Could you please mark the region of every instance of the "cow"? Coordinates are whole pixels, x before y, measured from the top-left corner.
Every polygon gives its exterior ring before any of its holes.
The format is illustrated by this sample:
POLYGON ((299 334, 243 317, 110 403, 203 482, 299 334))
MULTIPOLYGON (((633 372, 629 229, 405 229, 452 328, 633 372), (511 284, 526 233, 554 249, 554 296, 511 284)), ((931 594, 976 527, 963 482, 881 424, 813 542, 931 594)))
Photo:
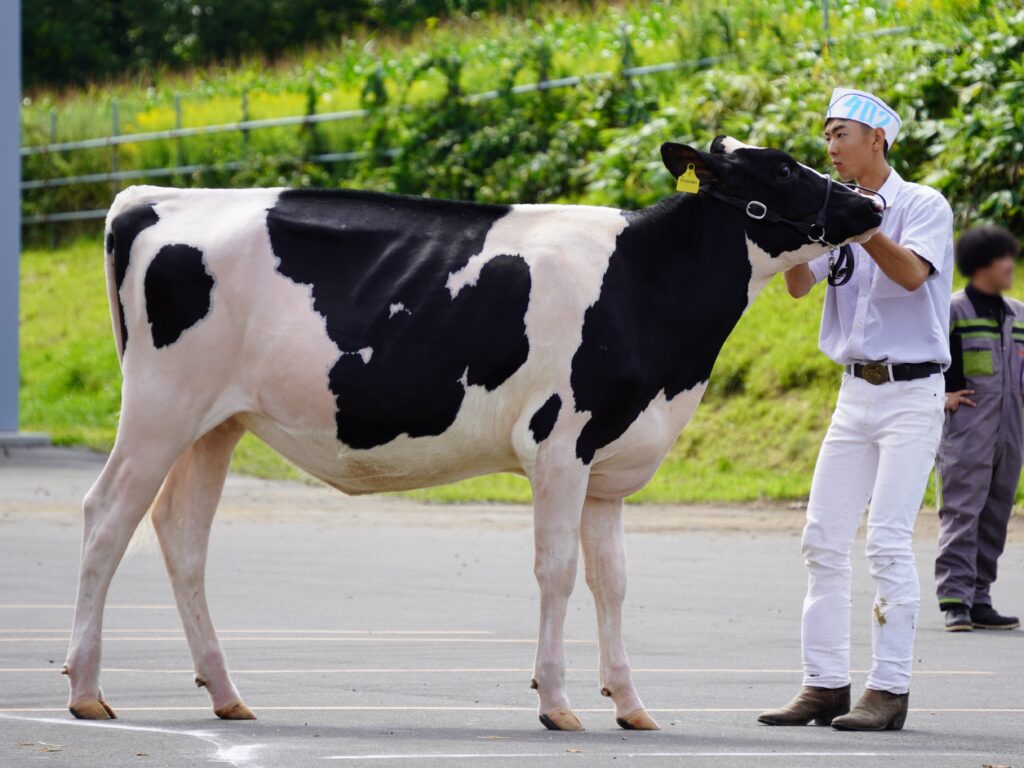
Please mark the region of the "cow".
POLYGON ((778 152, 719 136, 707 152, 671 141, 660 148, 666 168, 693 186, 640 211, 573 205, 487 205, 350 190, 128 188, 116 195, 105 222, 105 265, 114 336, 123 374, 120 420, 112 453, 85 499, 81 569, 67 663, 70 712, 79 719, 114 718, 99 685, 102 615, 109 584, 136 527, 150 508, 196 673, 220 719, 253 719, 231 679, 208 610, 203 583, 208 537, 234 446, 247 430, 313 477, 348 494, 406 490, 497 472, 516 472, 529 479, 533 494, 536 578, 540 591, 539 635, 533 678, 540 720, 549 729, 582 730, 564 688, 563 625, 581 548, 598 618, 600 691, 614 702, 616 722, 624 729, 658 729, 634 687, 620 627, 626 580, 622 500, 648 483, 703 397, 716 357, 735 324, 773 274, 846 243, 867 240, 882 223, 879 204, 778 152))

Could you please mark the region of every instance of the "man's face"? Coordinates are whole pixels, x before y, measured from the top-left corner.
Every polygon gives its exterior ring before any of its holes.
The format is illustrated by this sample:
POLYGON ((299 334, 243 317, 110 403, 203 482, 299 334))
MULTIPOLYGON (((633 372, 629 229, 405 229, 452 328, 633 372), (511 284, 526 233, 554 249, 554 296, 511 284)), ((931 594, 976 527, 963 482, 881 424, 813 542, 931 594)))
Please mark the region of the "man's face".
POLYGON ((1014 258, 1010 253, 996 259, 988 265, 979 269, 972 275, 972 279, 978 286, 991 293, 1007 291, 1012 288, 1015 264, 1014 258))
POLYGON ((840 179, 847 182, 863 177, 863 173, 870 167, 874 157, 874 143, 879 140, 877 133, 884 133, 879 129, 873 129, 861 123, 853 121, 833 118, 827 121, 824 133, 825 139, 828 143, 828 153, 833 166, 840 179))

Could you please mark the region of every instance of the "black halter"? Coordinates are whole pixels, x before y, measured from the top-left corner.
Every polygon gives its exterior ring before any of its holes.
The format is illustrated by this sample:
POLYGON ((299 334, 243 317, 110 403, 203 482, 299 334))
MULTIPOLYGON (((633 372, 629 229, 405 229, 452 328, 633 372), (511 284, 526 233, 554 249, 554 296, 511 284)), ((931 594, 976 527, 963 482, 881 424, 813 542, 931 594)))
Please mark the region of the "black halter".
POLYGON ((782 223, 790 226, 808 237, 810 242, 818 242, 832 248, 837 246, 825 240, 825 227, 827 216, 827 207, 832 193, 833 181, 830 176, 825 176, 826 182, 826 191, 822 205, 814 217, 809 217, 800 222, 785 218, 770 209, 762 202, 755 200, 747 200, 720 192, 716 189, 701 189, 707 194, 731 206, 744 211, 749 218, 770 223, 782 223))
MULTIPOLYGON (((747 216, 755 220, 785 224, 792 227, 806 236, 810 242, 816 242, 835 250, 838 245, 825 240, 825 227, 827 219, 827 210, 833 187, 833 179, 825 174, 826 190, 822 204, 816 214, 801 221, 796 221, 782 217, 762 202, 755 200, 748 200, 723 193, 713 188, 705 188, 700 190, 720 201, 745 212, 747 216)), ((848 188, 855 191, 861 190, 881 199, 883 208, 887 207, 886 199, 878 192, 855 184, 843 184, 848 188)))
MULTIPOLYGON (((788 219, 771 210, 762 202, 755 200, 747 200, 707 188, 700 190, 718 200, 743 211, 752 219, 785 224, 792 227, 806 236, 810 242, 816 242, 829 247, 829 284, 836 287, 844 285, 851 279, 855 263, 852 249, 848 245, 840 246, 825 240, 825 228, 827 217, 827 209, 833 186, 833 179, 826 174, 826 190, 823 202, 815 216, 799 221, 788 219), (840 258, 835 257, 838 248, 840 258)), ((856 192, 861 190, 881 199, 883 210, 887 207, 887 201, 879 192, 854 184, 843 184, 856 192)))

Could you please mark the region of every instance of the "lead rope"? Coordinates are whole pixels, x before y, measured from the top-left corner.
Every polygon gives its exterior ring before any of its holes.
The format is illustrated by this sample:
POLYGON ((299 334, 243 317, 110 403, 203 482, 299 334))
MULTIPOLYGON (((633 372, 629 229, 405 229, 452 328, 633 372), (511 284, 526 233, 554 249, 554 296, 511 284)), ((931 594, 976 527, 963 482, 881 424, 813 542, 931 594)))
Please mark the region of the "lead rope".
POLYGON ((834 287, 840 287, 849 282, 853 274, 855 263, 853 252, 849 245, 844 245, 838 249, 839 256, 837 260, 835 247, 830 248, 828 255, 829 272, 828 277, 828 284, 834 287))

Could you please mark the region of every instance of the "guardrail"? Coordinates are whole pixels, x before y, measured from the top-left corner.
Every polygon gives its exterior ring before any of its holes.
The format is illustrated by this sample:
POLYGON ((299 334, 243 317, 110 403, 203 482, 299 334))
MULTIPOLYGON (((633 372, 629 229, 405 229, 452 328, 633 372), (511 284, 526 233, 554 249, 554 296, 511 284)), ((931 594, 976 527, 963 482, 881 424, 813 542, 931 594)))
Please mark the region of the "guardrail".
MULTIPOLYGON (((112 171, 74 176, 23 180, 20 186, 23 191, 96 183, 106 183, 151 178, 160 178, 197 173, 236 170, 249 166, 248 161, 238 160, 215 164, 180 165, 173 167, 121 170, 117 168, 116 147, 126 144, 183 139, 197 136, 244 132, 269 128, 310 125, 365 118, 374 112, 368 108, 306 115, 245 120, 213 125, 177 128, 129 134, 123 134, 21 147, 19 153, 23 157, 86 149, 113 148, 112 171)), ((496 89, 470 94, 464 97, 467 103, 479 103, 496 99, 507 93, 517 95, 556 89, 577 87, 585 83, 616 76, 632 79, 684 69, 703 68, 729 58, 735 54, 724 55, 630 67, 615 71, 606 71, 556 78, 514 86, 506 91, 496 89)), ((107 209, 38 214, 22 217, 22 224, 40 224, 103 218, 107 209)), ((364 152, 321 153, 306 159, 310 162, 321 163, 345 162, 366 157, 364 152)), ((847 39, 883 37, 911 32, 914 27, 905 25, 849 35, 847 39)), ((820 45, 834 45, 842 39, 828 37, 821 43, 798 42, 793 46, 798 50, 820 45)), ((398 150, 384 150, 385 156, 397 156, 398 150)))

